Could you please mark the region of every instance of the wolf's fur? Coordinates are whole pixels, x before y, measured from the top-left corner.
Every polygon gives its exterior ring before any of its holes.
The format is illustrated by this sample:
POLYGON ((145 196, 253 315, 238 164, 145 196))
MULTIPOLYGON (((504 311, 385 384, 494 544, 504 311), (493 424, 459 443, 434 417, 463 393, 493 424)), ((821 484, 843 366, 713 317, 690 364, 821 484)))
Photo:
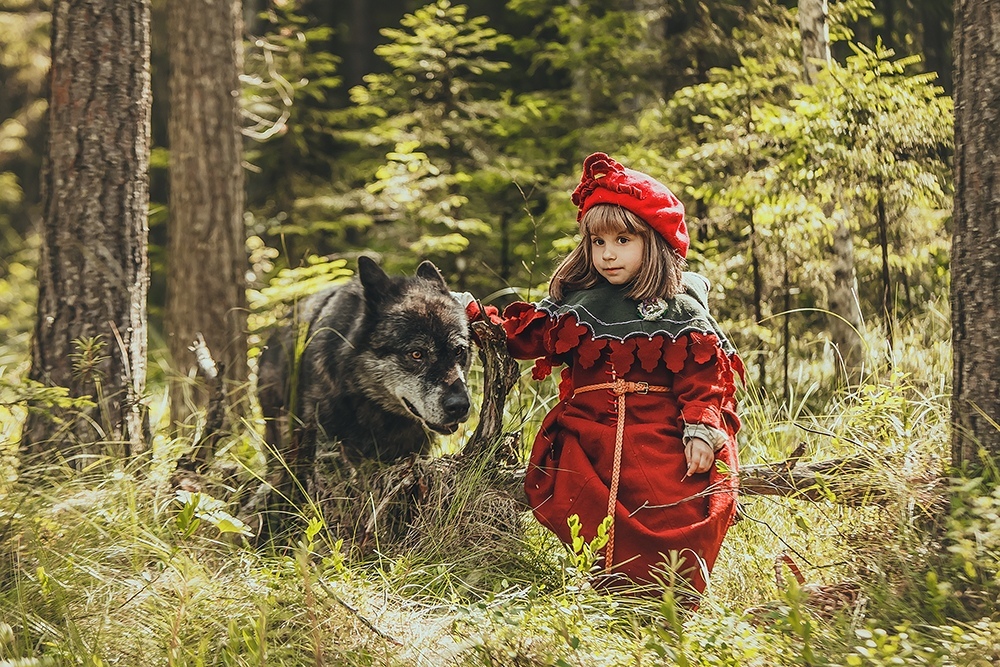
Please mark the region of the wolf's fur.
POLYGON ((260 359, 258 394, 267 425, 267 441, 284 455, 301 481, 314 459, 317 439, 338 439, 349 458, 390 460, 427 449, 433 433, 452 434, 469 414, 470 399, 465 379, 470 359, 470 330, 464 309, 451 294, 436 266, 423 261, 414 277, 390 277, 368 257, 360 257, 357 278, 302 300, 291 323, 274 333, 260 359))

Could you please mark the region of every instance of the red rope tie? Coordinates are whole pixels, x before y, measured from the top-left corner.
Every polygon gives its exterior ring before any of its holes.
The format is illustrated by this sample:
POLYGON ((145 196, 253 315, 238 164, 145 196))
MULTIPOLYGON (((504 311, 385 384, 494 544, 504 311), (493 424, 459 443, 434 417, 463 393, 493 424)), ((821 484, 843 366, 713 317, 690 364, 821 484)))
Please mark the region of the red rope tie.
POLYGON ((626 394, 632 393, 647 394, 651 392, 661 393, 670 391, 669 387, 649 384, 645 382, 633 382, 616 378, 613 382, 609 382, 583 386, 575 389, 574 394, 604 389, 608 389, 617 397, 616 404, 616 429, 615 446, 607 515, 612 520, 608 532, 608 540, 605 559, 605 571, 610 572, 613 565, 615 526, 614 520, 619 486, 625 419, 626 394))

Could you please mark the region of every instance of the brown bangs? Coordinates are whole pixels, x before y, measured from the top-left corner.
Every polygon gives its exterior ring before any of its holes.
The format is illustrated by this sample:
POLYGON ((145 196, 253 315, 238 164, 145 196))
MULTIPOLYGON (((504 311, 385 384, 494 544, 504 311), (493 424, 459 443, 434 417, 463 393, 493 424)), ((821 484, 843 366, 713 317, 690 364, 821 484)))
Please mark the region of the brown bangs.
POLYGON ((665 239, 631 211, 619 205, 599 204, 590 208, 583 216, 580 226, 581 241, 556 269, 550 282, 549 295, 559 302, 567 293, 592 287, 603 280, 593 265, 590 235, 626 233, 642 239, 644 246, 644 260, 638 275, 634 278, 626 294, 629 298, 641 301, 650 298, 672 298, 683 291, 682 276, 686 263, 668 244, 665 239))
POLYGON ((645 240, 652 231, 650 227, 644 223, 632 212, 619 205, 596 205, 587 211, 581 222, 581 234, 586 237, 592 234, 607 234, 624 232, 641 237, 645 240))

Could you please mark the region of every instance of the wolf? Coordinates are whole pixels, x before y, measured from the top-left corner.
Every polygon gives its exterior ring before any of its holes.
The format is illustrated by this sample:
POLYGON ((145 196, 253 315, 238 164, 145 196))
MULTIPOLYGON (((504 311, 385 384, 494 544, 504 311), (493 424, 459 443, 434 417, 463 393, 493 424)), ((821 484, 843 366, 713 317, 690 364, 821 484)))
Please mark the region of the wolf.
POLYGON ((317 440, 338 440, 348 460, 374 459, 387 461, 426 451, 435 434, 452 434, 469 415, 471 401, 466 379, 470 361, 470 328, 465 309, 452 294, 438 269, 429 261, 421 262, 414 277, 389 276, 370 257, 360 256, 356 278, 301 300, 290 322, 272 335, 259 359, 258 396, 266 424, 266 440, 281 453, 302 485, 314 462, 317 440))

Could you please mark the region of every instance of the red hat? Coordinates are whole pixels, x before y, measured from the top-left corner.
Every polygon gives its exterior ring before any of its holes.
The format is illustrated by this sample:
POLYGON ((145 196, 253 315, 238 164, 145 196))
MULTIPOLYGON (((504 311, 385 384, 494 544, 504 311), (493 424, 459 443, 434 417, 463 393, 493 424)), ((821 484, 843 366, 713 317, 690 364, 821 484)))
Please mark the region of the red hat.
POLYGON ((659 233, 682 257, 686 256, 690 241, 685 222, 683 205, 667 187, 646 174, 625 167, 604 153, 598 152, 587 157, 584 162, 581 182, 572 195, 572 202, 579 208, 578 221, 595 204, 617 204, 632 212, 659 233))

